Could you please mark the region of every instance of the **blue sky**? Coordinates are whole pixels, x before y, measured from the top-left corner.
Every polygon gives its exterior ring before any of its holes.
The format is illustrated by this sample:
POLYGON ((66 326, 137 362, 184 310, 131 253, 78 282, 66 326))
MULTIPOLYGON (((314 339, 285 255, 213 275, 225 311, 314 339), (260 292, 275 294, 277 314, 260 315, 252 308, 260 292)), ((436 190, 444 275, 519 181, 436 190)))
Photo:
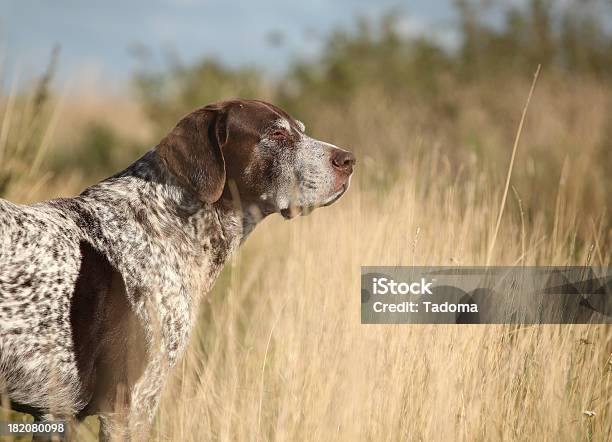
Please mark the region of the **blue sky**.
POLYGON ((454 14, 451 0, 416 0, 408 1, 386 0, 315 0, 293 1, 271 0, 262 1, 164 0, 101 1, 65 0, 0 0, 0 50, 6 77, 10 79, 18 68, 20 77, 29 77, 43 71, 53 46, 58 43, 61 49, 56 82, 61 83, 76 76, 85 68, 95 71, 109 86, 124 84, 139 63, 129 48, 142 44, 151 51, 153 66, 160 66, 166 52, 174 51, 186 64, 205 56, 215 56, 230 65, 256 65, 273 72, 281 72, 293 58, 312 57, 320 51, 326 35, 338 26, 350 29, 358 16, 374 19, 392 10, 398 13, 402 32, 409 34, 427 33, 441 39, 446 44, 452 45, 455 38, 451 25, 454 14), (271 46, 268 37, 273 30, 285 36, 282 46, 271 46))

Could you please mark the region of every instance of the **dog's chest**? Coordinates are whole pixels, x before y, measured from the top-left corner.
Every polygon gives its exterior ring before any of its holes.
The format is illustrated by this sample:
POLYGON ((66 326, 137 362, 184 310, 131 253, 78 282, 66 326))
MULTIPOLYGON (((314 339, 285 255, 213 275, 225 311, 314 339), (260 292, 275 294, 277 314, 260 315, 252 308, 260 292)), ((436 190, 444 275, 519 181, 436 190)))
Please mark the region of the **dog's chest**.
POLYGON ((158 338, 171 366, 185 349, 198 312, 200 299, 212 288, 226 260, 239 245, 240 237, 233 221, 221 220, 213 211, 203 211, 184 220, 180 228, 170 229, 160 221, 151 218, 144 223, 127 222, 119 229, 114 228, 113 232, 121 232, 113 242, 111 257, 124 279, 128 298, 136 314, 142 321, 150 341, 148 345, 156 345, 154 341, 158 338), (221 226, 222 221, 227 225, 221 226))

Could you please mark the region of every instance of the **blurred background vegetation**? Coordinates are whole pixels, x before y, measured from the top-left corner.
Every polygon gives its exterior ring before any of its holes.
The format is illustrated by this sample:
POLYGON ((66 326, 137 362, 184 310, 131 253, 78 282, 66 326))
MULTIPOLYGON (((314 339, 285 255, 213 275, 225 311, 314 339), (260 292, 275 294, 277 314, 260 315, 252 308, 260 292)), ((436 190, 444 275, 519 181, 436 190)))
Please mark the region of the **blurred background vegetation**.
MULTIPOLYGON (((236 97, 265 99, 281 106, 306 124, 308 134, 353 150, 359 159, 352 190, 332 209, 292 223, 291 229, 278 229, 281 220, 272 220, 247 242, 236 261, 227 266, 202 311, 200 333, 180 373, 196 373, 195 386, 177 379, 162 410, 158 432, 174 435, 167 440, 188 440, 184 429, 204 429, 214 435, 242 431, 251 439, 255 425, 263 435, 284 429, 276 417, 290 416, 286 432, 310 422, 298 440, 337 433, 344 418, 350 432, 381 430, 388 440, 394 427, 379 423, 395 413, 406 417, 406 429, 420 419, 426 429, 409 439, 430 439, 441 431, 452 432, 451 422, 482 435, 464 440, 508 439, 523 440, 548 438, 552 429, 569 440, 579 439, 584 410, 597 409, 595 428, 603 437, 586 440, 610 440, 609 409, 610 334, 578 339, 581 328, 546 329, 557 337, 528 338, 515 345, 514 333, 488 333, 492 328, 451 329, 358 328, 357 276, 361 264, 483 265, 497 213, 517 127, 536 66, 543 65, 513 169, 510 193, 494 261, 498 264, 611 264, 612 249, 612 4, 607 0, 526 0, 519 3, 490 0, 455 0, 459 44, 451 48, 433 38, 404 32, 396 10, 380 20, 357 19, 356 26, 329 34, 318 57, 294 60, 282 74, 255 67, 231 67, 209 56, 189 65, 170 53, 165 68, 152 70, 146 59, 155 48, 137 47, 133 53, 142 62, 130 85, 131 96, 110 94, 105 83, 71 97, 53 87, 54 72, 61 61, 61 48, 50 55, 48 68, 35 83, 0 89, 0 196, 20 203, 71 195, 127 166, 164 136, 181 116, 212 101, 236 97), (379 382, 415 378, 401 389, 394 382, 381 390, 379 382), (337 415, 366 403, 363 414, 337 415), (465 391, 467 404, 482 404, 472 415, 463 405, 465 391), (193 390, 202 393, 190 400, 177 400, 193 390), (278 299, 295 298, 283 312, 278 299), (331 258, 341 272, 320 264, 331 258), (398 361, 398 369, 388 368, 388 360, 398 361), (347 314, 346 305, 355 308, 355 315, 347 314), (334 296, 320 296, 332 287, 334 296), (460 399, 462 408, 450 407, 460 399)), ((271 33, 270 44, 283 45, 283 34, 271 33)), ((584 431, 593 434, 590 422, 584 431)))
MULTIPOLYGON (((45 183, 59 182, 67 192, 76 191, 79 185, 113 173, 152 146, 187 112, 210 102, 231 97, 259 98, 275 102, 306 123, 310 134, 353 149, 363 162, 358 175, 381 192, 401 178, 404 163, 435 149, 456 172, 458 183, 463 173, 477 174, 485 170, 498 180, 504 180, 511 146, 532 75, 539 63, 543 69, 513 176, 513 185, 528 209, 553 212, 561 184, 579 210, 599 218, 612 201, 612 126, 609 119, 612 112, 612 4, 595 0, 571 0, 560 4, 549 0, 530 0, 521 4, 493 1, 456 0, 460 45, 451 49, 428 37, 407 36, 398 29, 397 14, 393 11, 380 21, 360 19, 353 30, 338 29, 327 37, 323 52, 315 59, 295 60, 283 74, 272 74, 256 67, 228 67, 212 57, 187 65, 170 55, 165 69, 152 71, 146 62, 148 47, 135 52, 143 62, 130 85, 138 100, 137 118, 124 117, 126 102, 103 102, 107 118, 100 118, 101 111, 83 112, 81 102, 62 103, 50 86, 58 53, 52 54, 49 68, 37 85, 17 93, 2 91, 3 126, 0 138, 0 161, 13 161, 0 176, 0 195, 10 194, 11 187, 20 188, 20 176, 49 170, 45 183), (84 115, 76 123, 70 113, 84 115), (65 136, 51 136, 50 131, 61 132, 65 136)), ((270 44, 283 45, 282 33, 270 36, 270 44)), ((26 200, 32 197, 32 192, 16 196, 26 200)))

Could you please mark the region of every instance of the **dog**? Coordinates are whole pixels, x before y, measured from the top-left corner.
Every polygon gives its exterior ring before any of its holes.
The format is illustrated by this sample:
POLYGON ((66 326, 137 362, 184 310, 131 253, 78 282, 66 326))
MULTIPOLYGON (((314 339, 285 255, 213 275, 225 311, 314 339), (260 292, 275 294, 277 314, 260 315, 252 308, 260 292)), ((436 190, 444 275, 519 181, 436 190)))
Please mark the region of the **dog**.
POLYGON ((276 212, 288 219, 336 201, 347 191, 356 160, 352 153, 306 135, 304 125, 274 105, 262 101, 235 99, 205 106, 184 117, 158 145, 121 172, 83 191, 79 196, 22 206, 0 199, 0 380, 14 410, 32 414, 36 420, 79 420, 94 414, 100 417, 100 440, 147 438, 167 375, 184 352, 202 299, 212 287, 225 262, 261 220, 276 212))

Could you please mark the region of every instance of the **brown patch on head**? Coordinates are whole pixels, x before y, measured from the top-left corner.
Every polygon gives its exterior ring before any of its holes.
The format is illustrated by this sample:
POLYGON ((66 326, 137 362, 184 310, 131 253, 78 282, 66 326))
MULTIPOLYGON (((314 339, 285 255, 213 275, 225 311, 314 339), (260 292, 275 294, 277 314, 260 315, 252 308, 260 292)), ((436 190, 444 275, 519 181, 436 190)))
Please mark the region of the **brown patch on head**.
POLYGON ((171 132, 160 143, 157 148, 158 153, 173 174, 185 185, 192 189, 203 202, 214 203, 224 194, 231 198, 231 192, 226 185, 228 181, 232 181, 238 189, 242 204, 247 203, 257 197, 256 183, 249 182, 243 171, 254 165, 254 148, 274 123, 280 119, 286 120, 294 130, 300 131, 300 126, 295 120, 280 108, 262 101, 237 99, 215 103, 195 111, 183 118, 171 132))
MULTIPOLYGON (((263 188, 271 178, 266 175, 268 168, 257 155, 255 148, 280 119, 286 120, 291 125, 294 121, 290 116, 280 109, 270 104, 261 101, 251 100, 235 100, 226 103, 228 110, 227 126, 228 134, 228 141, 224 151, 226 158, 227 178, 235 187, 239 194, 240 204, 245 208, 250 205, 258 202, 263 188)), ((228 185, 224 194, 229 200, 237 196, 232 194, 231 189, 228 185)))

